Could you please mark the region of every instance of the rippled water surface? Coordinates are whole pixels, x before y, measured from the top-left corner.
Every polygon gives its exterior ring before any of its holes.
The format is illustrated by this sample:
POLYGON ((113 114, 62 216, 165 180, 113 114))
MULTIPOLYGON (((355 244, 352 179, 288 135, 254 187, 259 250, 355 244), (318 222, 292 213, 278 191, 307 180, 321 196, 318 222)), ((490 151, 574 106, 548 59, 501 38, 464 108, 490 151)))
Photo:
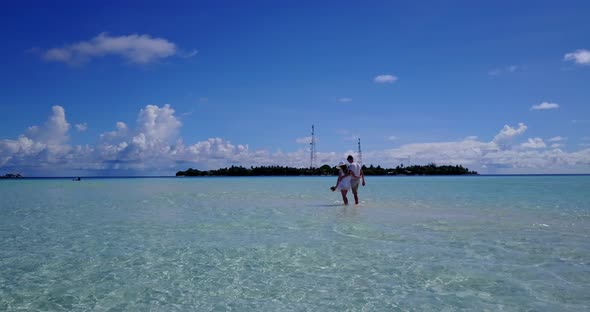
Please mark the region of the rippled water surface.
POLYGON ((67 179, 0 180, 0 311, 458 311, 590 311, 590 176, 483 176, 479 177, 367 177, 367 186, 360 190, 361 206, 342 206, 338 194, 328 191, 336 177, 313 177, 84 179, 78 182, 67 179))

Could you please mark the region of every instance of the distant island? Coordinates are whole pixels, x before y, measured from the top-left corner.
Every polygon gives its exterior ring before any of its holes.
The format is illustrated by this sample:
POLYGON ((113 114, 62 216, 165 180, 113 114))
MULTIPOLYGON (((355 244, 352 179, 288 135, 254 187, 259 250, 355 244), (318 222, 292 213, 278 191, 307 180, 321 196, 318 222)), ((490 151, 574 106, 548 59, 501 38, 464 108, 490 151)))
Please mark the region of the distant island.
MULTIPOLYGON (((241 166, 232 166, 228 168, 223 168, 215 170, 209 170, 203 171, 191 168, 185 171, 178 171, 175 176, 322 176, 337 175, 338 171, 336 167, 332 167, 328 165, 324 165, 318 168, 298 168, 278 166, 266 166, 245 168, 241 166)), ((365 176, 379 176, 392 175, 405 176, 428 175, 477 175, 477 171, 471 171, 461 165, 448 165, 438 166, 433 163, 426 165, 416 165, 404 167, 403 164, 394 168, 383 168, 379 166, 375 167, 371 165, 368 167, 363 165, 363 172, 365 176)))
POLYGON ((9 173, 7 174, 6 174, 2 176, 0 176, 0 178, 9 179, 23 178, 24 177, 20 174, 9 173))

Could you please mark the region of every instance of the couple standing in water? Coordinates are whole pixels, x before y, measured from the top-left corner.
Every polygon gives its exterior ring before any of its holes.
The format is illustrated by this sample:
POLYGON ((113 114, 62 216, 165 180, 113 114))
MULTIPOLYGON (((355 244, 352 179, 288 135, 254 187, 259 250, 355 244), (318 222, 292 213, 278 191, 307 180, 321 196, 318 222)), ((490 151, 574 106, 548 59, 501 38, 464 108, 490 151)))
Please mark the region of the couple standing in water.
POLYGON ((360 164, 354 161, 353 155, 348 155, 347 160, 349 164, 348 165, 343 162, 340 162, 337 167, 339 169, 338 178, 337 182, 335 187, 331 187, 332 191, 338 190, 341 192, 343 201, 346 206, 348 202, 347 193, 351 189, 354 196, 355 204, 359 204, 358 194, 358 190, 359 184, 365 185, 364 175, 360 164))

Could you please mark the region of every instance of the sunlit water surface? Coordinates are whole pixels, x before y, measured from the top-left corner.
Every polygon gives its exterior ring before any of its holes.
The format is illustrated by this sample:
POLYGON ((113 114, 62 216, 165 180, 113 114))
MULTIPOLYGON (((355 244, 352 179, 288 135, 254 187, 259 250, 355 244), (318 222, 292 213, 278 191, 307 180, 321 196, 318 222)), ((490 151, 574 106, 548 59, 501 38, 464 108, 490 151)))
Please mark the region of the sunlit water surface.
POLYGON ((360 189, 361 205, 343 206, 338 194, 328 191, 336 177, 176 178, 87 179, 77 182, 68 179, 0 180, 0 311, 440 311, 590 311, 590 176, 484 176, 478 177, 367 177, 367 186, 360 189))

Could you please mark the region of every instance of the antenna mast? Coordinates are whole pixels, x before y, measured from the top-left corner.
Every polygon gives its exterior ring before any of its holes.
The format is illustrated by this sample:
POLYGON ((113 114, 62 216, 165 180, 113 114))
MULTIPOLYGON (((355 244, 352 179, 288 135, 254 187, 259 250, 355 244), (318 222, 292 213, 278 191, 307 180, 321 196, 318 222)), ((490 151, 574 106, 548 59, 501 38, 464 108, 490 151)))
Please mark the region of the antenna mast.
POLYGON ((310 149, 310 169, 314 169, 314 162, 316 159, 316 143, 315 138, 314 125, 312 124, 311 136, 310 149))
POLYGON ((358 138, 358 161, 361 166, 362 166, 362 156, 361 145, 360 138, 358 138))

